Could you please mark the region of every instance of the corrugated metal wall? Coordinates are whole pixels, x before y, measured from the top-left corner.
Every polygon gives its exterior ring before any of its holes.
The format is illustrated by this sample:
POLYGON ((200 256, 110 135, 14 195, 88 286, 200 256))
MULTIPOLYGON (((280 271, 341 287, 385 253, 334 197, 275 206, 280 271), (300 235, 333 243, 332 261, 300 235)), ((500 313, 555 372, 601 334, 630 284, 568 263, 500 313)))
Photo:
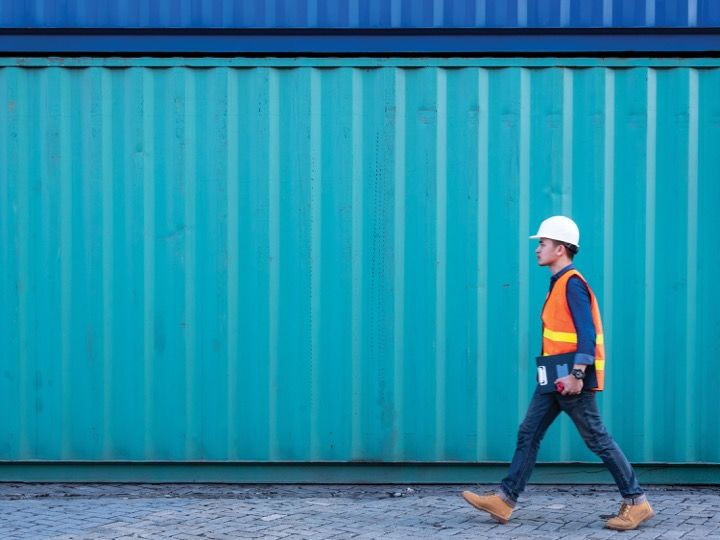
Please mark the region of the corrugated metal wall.
MULTIPOLYGON (((720 462, 720 422, 712 389, 720 387, 720 342, 717 232, 720 201, 720 62, 709 60, 511 60, 305 60, 208 60, 193 68, 184 60, 84 60, 49 62, 5 59, 0 70, 0 333, 1 459, 494 461, 507 460, 534 383, 532 360, 539 347, 539 313, 548 281, 548 271, 535 267, 529 236, 543 217, 560 212, 573 215, 583 231, 578 263, 600 298, 606 327, 608 381, 601 408, 611 430, 632 461, 720 462)), ((546 436, 540 460, 595 460, 565 419, 546 436)))
POLYGON ((285 27, 308 28, 486 27, 491 28, 562 27, 707 27, 720 25, 720 4, 715 0, 401 0, 158 0, 151 2, 136 0, 14 0, 0 3, 0 27, 129 28, 280 28, 285 27))

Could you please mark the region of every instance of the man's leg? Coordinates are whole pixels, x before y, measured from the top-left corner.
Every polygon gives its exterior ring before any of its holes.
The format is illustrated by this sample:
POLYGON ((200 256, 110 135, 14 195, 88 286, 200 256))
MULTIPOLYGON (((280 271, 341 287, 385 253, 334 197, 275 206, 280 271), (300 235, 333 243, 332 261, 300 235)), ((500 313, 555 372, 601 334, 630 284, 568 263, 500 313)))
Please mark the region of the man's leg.
POLYGON ((594 392, 584 392, 576 396, 567 396, 560 399, 560 407, 569 414, 588 447, 603 460, 613 477, 624 500, 618 515, 607 522, 605 527, 618 530, 631 530, 654 516, 654 512, 648 502, 631 465, 619 447, 608 433, 600 417, 594 392))
POLYGON ((524 490, 535 464, 541 440, 549 427, 561 411, 556 393, 545 394, 535 391, 524 420, 520 426, 518 431, 516 447, 508 473, 501 483, 501 488, 510 505, 513 505, 524 490))
POLYGON ((600 457, 609 470, 615 481, 621 494, 629 504, 644 500, 644 493, 639 484, 633 469, 622 451, 607 431, 600 417, 594 392, 584 390, 581 394, 574 396, 564 396, 560 398, 560 406, 571 418, 589 449, 600 457))
POLYGON ((554 394, 543 395, 536 391, 528 408, 525 418, 518 431, 517 444, 508 475, 502 482, 500 491, 492 495, 481 496, 469 491, 465 491, 461 494, 467 502, 476 508, 489 513, 492 518, 501 523, 508 523, 519 494, 523 491, 534 466, 540 442, 547 429, 560 412, 560 407, 554 394))

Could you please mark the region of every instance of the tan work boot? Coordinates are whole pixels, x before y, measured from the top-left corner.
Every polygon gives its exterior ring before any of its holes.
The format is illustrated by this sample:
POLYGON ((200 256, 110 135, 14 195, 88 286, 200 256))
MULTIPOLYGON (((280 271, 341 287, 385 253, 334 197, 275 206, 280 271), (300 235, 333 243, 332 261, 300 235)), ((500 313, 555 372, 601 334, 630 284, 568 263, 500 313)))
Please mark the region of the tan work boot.
POLYGON ((507 523, 511 516, 513 508, 498 495, 490 495, 480 496, 470 491, 464 491, 461 496, 471 505, 478 509, 489 513, 492 518, 503 524, 507 523))
POLYGON ((626 503, 622 503, 617 516, 612 518, 606 522, 606 527, 615 530, 631 530, 635 529, 642 523, 652 518, 655 514, 648 502, 646 501, 641 503, 631 505, 626 503))

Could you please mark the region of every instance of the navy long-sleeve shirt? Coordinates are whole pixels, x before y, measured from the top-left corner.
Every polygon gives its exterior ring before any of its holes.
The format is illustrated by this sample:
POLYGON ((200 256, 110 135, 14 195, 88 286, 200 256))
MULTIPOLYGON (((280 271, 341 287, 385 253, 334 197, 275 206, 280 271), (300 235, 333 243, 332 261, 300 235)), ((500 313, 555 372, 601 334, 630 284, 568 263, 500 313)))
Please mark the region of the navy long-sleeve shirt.
MULTIPOLYGON (((575 363, 581 365, 594 365, 596 334, 592 316, 590 293, 585 283, 578 276, 572 276, 567 283, 566 294, 567 301, 576 330, 577 336, 577 351, 575 357, 575 363)), ((555 274, 550 279, 550 292, 558 279, 568 271, 574 269, 574 265, 570 264, 555 274)))

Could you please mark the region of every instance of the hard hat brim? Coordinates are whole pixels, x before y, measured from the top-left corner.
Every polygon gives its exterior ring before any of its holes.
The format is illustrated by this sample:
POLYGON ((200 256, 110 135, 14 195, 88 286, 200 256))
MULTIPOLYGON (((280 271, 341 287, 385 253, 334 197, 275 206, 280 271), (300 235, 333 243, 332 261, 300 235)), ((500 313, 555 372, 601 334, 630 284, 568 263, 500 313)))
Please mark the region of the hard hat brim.
POLYGON ((527 237, 530 239, 535 239, 546 238, 559 242, 563 242, 576 246, 579 250, 579 245, 577 244, 573 244, 572 242, 568 242, 563 240, 555 239, 551 237, 549 237, 538 235, 534 235, 527 237))

